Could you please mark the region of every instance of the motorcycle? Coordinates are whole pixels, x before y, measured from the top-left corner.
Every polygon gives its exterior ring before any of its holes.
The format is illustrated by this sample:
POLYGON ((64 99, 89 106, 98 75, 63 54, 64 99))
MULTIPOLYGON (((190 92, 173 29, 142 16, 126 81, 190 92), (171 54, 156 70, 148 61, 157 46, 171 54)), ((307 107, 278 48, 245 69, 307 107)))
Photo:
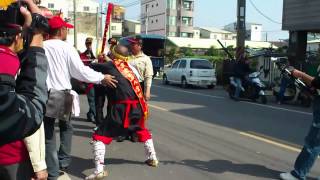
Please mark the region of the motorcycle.
MULTIPOLYGON (((242 86, 240 88, 241 90, 239 98, 242 99, 247 99, 251 100, 255 102, 259 99, 260 99, 261 103, 266 104, 267 102, 267 98, 265 93, 266 87, 266 85, 261 81, 260 76, 262 73, 263 66, 261 66, 259 71, 254 72, 249 74, 246 79, 246 80, 242 82, 242 86)), ((230 80, 228 89, 229 97, 232 99, 236 98, 234 96, 237 85, 236 80, 235 82, 235 77, 232 76, 229 78, 230 80)))
MULTIPOLYGON (((287 81, 286 92, 285 90, 284 96, 282 100, 285 102, 292 102, 296 103, 297 102, 301 105, 305 107, 310 107, 312 102, 313 93, 311 89, 303 82, 299 79, 292 76, 291 73, 291 67, 290 67, 284 62, 279 61, 275 63, 280 71, 283 77, 281 78, 285 78, 285 81, 287 81)), ((280 86, 277 86, 273 88, 273 93, 276 98, 279 99, 280 86)))

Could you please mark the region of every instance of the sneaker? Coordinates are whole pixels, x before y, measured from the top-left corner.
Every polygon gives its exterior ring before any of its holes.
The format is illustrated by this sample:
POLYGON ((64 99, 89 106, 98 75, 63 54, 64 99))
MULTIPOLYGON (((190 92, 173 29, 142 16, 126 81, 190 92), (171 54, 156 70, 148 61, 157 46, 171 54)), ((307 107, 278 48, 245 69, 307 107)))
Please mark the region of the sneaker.
POLYGON ((159 163, 159 161, 157 160, 149 159, 145 161, 145 162, 148 166, 157 167, 159 163))
POLYGON ((99 173, 94 172, 94 173, 86 177, 85 180, 101 180, 108 176, 108 172, 106 171, 107 170, 103 171, 99 173))
POLYGON ((299 180, 299 179, 295 177, 289 172, 285 173, 281 173, 280 175, 280 179, 283 180, 299 180))

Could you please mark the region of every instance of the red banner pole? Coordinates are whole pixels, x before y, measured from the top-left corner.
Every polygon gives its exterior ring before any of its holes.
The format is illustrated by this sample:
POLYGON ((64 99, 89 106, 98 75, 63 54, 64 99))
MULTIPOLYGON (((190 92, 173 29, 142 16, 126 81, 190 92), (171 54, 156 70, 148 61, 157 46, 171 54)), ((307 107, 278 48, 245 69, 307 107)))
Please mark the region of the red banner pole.
POLYGON ((102 44, 101 53, 103 53, 105 48, 106 42, 106 38, 110 23, 112 11, 113 9, 113 5, 112 3, 108 3, 108 6, 106 18, 106 22, 104 31, 103 40, 102 44))

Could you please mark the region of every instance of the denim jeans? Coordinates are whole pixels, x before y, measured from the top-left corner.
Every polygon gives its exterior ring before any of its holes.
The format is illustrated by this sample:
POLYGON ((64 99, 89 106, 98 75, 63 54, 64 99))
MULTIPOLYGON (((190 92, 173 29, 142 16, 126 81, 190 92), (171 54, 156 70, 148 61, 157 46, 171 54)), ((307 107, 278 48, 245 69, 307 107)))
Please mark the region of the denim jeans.
POLYGON ((237 84, 235 91, 235 95, 234 96, 235 98, 239 98, 241 92, 242 82, 240 78, 235 77, 234 79, 236 84, 237 84))
POLYGON ((89 110, 87 114, 88 121, 89 120, 95 120, 96 116, 95 98, 95 92, 94 88, 90 88, 92 89, 88 92, 87 97, 89 106, 89 110))
POLYGON ((278 98, 277 100, 282 103, 283 101, 287 86, 288 82, 287 82, 288 80, 283 77, 282 76, 280 87, 278 98))
POLYGON ((46 158, 47 168, 49 176, 48 179, 51 180, 55 180, 58 178, 59 174, 59 168, 62 167, 67 167, 70 165, 71 161, 71 150, 72 140, 73 128, 71 124, 71 121, 63 121, 59 120, 60 136, 60 144, 58 152, 57 153, 56 137, 54 128, 55 126, 55 119, 46 117, 44 119, 45 136, 46 152, 46 158))
POLYGON ((313 112, 313 121, 309 131, 305 139, 305 143, 303 148, 299 155, 298 156, 295 162, 294 169, 291 173, 292 173, 292 175, 300 179, 304 180, 312 167, 317 158, 320 153, 320 96, 314 99, 313 112))

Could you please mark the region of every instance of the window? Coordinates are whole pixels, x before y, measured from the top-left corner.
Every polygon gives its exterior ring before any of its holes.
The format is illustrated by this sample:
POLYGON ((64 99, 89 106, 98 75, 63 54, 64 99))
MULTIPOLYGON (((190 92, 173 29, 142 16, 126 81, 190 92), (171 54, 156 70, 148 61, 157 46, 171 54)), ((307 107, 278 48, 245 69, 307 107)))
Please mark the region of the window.
POLYGON ((174 63, 172 66, 173 69, 178 67, 180 60, 179 60, 175 62, 174 63))
POLYGON ((213 66, 209 61, 205 60, 192 60, 190 63, 190 68, 195 69, 213 69, 213 66))
POLYGON ((114 31, 116 30, 116 26, 111 26, 111 30, 114 31))
POLYGON ((187 1, 184 1, 183 4, 183 8, 187 10, 191 10, 191 2, 187 1))
POLYGON ((49 9, 53 9, 54 7, 54 3, 48 3, 48 7, 49 9))
POLYGON ((83 9, 85 11, 89 11, 90 9, 90 7, 88 6, 84 6, 83 9))
POLYGON ((214 35, 214 39, 217 39, 217 35, 214 35))
POLYGON ((184 32, 182 32, 181 35, 181 37, 188 37, 188 33, 184 32))
POLYGON ((176 37, 176 32, 169 32, 168 36, 169 35, 171 37, 176 37))
POLYGON ((156 19, 156 22, 158 22, 158 19, 156 19))
POLYGON ((182 24, 185 25, 190 26, 191 24, 191 18, 189 17, 182 17, 182 24))
POLYGON ((156 6, 158 6, 158 3, 156 3, 156 6))
POLYGON ((169 16, 168 19, 168 24, 171 26, 176 26, 176 17, 174 16, 169 16))
POLYGON ((181 61, 179 65, 179 69, 183 69, 186 68, 186 60, 181 60, 181 61))
POLYGON ((152 19, 151 23, 155 22, 153 21, 152 19))
POLYGON ((175 0, 167 0, 167 5, 169 9, 171 9, 175 10, 177 5, 177 1, 175 0))

